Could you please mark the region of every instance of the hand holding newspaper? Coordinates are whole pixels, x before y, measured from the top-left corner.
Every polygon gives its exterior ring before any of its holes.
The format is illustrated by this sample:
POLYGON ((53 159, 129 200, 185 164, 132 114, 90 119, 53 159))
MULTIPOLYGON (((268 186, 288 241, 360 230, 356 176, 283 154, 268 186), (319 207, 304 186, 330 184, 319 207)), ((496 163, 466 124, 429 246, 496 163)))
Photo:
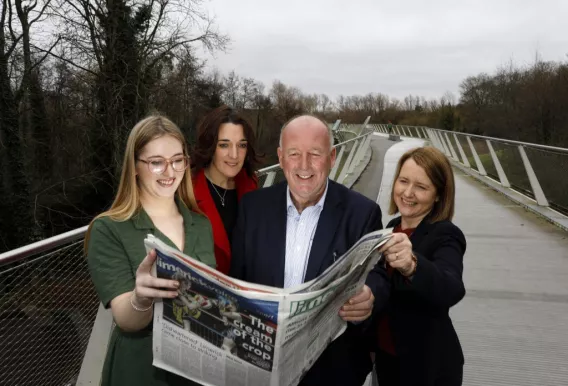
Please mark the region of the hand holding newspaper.
POLYGON ((369 272, 378 262, 381 256, 377 250, 391 237, 391 228, 367 234, 322 274, 313 280, 294 287, 285 289, 254 284, 229 277, 168 246, 151 234, 144 240, 147 251, 155 249, 158 257, 152 271, 157 277, 178 280, 180 284, 178 297, 157 302, 154 309, 153 332, 153 365, 208 386, 250 386, 254 385, 295 386, 329 344, 344 331, 348 324, 337 315, 341 306, 361 289, 369 272))

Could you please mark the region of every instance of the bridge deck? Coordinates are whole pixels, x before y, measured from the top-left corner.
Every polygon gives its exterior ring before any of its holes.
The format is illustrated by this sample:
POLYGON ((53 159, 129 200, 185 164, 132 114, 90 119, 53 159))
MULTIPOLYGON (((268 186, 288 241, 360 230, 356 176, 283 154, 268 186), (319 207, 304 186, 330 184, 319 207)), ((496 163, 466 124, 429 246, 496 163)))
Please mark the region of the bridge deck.
MULTIPOLYGON (((466 235, 468 246, 464 262, 464 279, 468 295, 450 312, 462 343, 466 359, 464 386, 544 385, 549 386, 566 385, 568 377, 568 233, 550 224, 455 168, 457 189, 455 222, 466 235)), ((380 178, 366 178, 362 175, 361 185, 367 185, 363 193, 375 200, 380 178)), ((373 147, 374 152, 372 162, 377 162, 378 148, 373 147)), ((382 189, 387 195, 390 191, 383 187, 391 181, 383 181, 382 189)), ((384 197, 380 197, 381 208, 385 211, 384 197)), ((400 143, 390 148, 398 147, 400 143)))

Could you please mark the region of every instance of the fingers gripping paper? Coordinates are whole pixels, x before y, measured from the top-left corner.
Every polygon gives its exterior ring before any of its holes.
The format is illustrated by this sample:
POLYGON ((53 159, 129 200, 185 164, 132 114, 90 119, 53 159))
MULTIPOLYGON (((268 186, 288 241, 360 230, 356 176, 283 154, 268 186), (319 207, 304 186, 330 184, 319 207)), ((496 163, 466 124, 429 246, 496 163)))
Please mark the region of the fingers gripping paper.
POLYGON ((259 285, 231 278, 168 246, 151 234, 145 240, 146 250, 156 249, 157 257, 153 270, 154 276, 180 281, 179 296, 157 302, 154 309, 153 342, 154 365, 205 385, 216 386, 250 386, 254 385, 295 386, 329 344, 346 329, 346 323, 337 315, 341 306, 361 289, 368 273, 378 262, 381 256, 377 250, 391 236, 391 230, 382 230, 365 235, 318 278, 294 287, 284 289, 259 285))

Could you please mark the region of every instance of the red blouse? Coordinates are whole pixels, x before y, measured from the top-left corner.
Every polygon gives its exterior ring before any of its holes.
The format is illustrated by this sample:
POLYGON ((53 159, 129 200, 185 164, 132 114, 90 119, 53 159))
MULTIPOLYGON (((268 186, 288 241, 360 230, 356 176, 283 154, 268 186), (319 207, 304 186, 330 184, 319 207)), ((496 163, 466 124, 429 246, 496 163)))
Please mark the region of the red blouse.
MULTIPOLYGON (((198 205, 202 212, 207 216, 211 223, 213 232, 214 246, 214 250, 217 266, 217 270, 227 275, 230 269, 231 251, 230 243, 222 220, 209 189, 204 170, 200 170, 193 178, 193 188, 195 197, 198 205)), ((237 192, 237 198, 239 202, 244 194, 257 189, 258 185, 256 176, 250 177, 243 168, 235 177, 235 185, 237 192)))

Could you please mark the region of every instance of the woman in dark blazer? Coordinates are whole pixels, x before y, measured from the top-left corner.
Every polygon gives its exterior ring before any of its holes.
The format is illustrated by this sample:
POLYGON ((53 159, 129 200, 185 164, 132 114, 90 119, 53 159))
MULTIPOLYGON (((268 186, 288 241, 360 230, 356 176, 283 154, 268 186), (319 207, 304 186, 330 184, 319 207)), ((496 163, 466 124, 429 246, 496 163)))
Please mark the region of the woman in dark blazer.
POLYGON ((197 139, 192 158, 193 183, 195 198, 200 209, 209 219, 212 225, 214 241, 215 256, 218 270, 227 274, 230 268, 232 231, 236 223, 238 208, 238 203, 244 194, 257 189, 258 183, 254 170, 258 162, 258 157, 254 147, 255 139, 253 130, 249 122, 235 110, 227 106, 221 106, 207 114, 198 126, 197 139))
POLYGON ((462 385, 464 357, 458 337, 449 316, 449 310, 466 295, 462 277, 466 240, 460 229, 451 222, 454 212, 455 185, 451 166, 447 158, 435 148, 427 147, 409 150, 401 158, 398 164, 391 195, 389 214, 401 213, 386 226, 395 230, 392 238, 382 249, 386 257, 387 269, 391 282, 391 296, 385 309, 374 321, 375 364, 380 386, 457 386, 462 385))

